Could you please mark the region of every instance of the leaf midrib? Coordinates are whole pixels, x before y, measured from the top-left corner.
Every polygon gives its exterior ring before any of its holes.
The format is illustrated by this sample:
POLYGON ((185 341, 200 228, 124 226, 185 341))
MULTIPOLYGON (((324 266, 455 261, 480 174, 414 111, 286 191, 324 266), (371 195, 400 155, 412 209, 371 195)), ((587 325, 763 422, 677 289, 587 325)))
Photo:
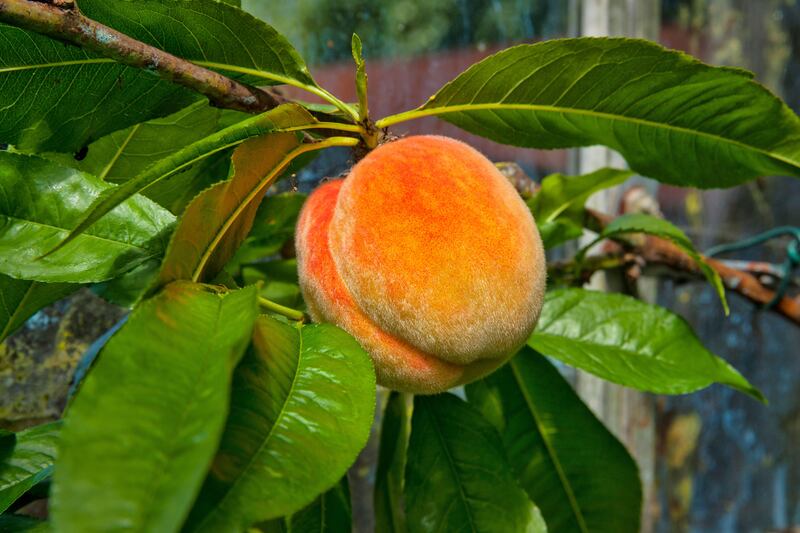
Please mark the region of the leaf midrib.
POLYGON ((4 461, 4 465, 8 470, 15 469, 16 471, 14 476, 10 476, 3 485, 0 485, 0 496, 17 486, 39 476, 48 474, 47 470, 52 468, 54 460, 53 456, 45 452, 34 449, 27 448, 24 445, 16 447, 15 452, 30 452, 34 457, 22 458, 16 457, 16 460, 12 462, 15 458, 13 455, 4 461))
POLYGON ((584 338, 585 333, 581 332, 581 336, 568 336, 560 334, 549 333, 541 331, 535 331, 528 343, 532 348, 536 349, 536 347, 530 344, 536 338, 540 338, 548 340, 562 341, 566 339, 570 342, 588 347, 605 350, 612 350, 616 353, 623 354, 617 357, 622 360, 626 357, 645 359, 661 365, 662 361, 658 358, 658 353, 643 352, 642 350, 629 350, 623 347, 616 345, 605 344, 598 342, 589 341, 584 338))
MULTIPOLYGON (((193 270, 191 277, 193 281, 198 281, 206 266, 225 235, 228 233, 233 224, 250 205, 253 200, 257 197, 259 193, 269 186, 277 175, 296 157, 309 150, 308 145, 302 145, 295 148, 288 153, 261 179, 256 184, 230 214, 224 220, 204 250, 193 270)), ((233 187, 235 176, 230 182, 226 182, 228 187, 233 187)))
POLYGON ((0 74, 11 72, 15 72, 29 70, 42 69, 57 68, 73 66, 80 66, 88 64, 102 64, 115 63, 113 59, 100 58, 76 60, 73 60, 58 62, 33 64, 29 65, 21 65, 9 67, 4 67, 0 68, 0 74))
POLYGON ((467 512, 466 513, 472 533, 478 533, 479 530, 475 527, 475 521, 472 515, 472 511, 462 485, 461 481, 461 477, 458 472, 454 461, 450 453, 439 424, 438 419, 432 407, 426 405, 426 409, 433 422, 436 434, 440 442, 452 474, 456 481, 463 504, 467 512))
MULTIPOLYGON (((235 222, 259 194, 266 190, 290 162, 304 153, 322 149, 337 145, 335 141, 340 138, 332 137, 325 141, 297 146, 290 151, 260 180, 256 184, 224 221, 204 250, 192 271, 191 280, 198 281, 220 243, 235 222)), ((236 177, 234 176, 227 184, 232 187, 236 177)))
MULTIPOLYGON (((102 195, 95 199, 78 223, 58 245, 54 250, 62 247, 84 232, 96 222, 105 216, 116 207, 137 194, 142 194, 152 186, 196 163, 231 147, 242 144, 248 138, 227 142, 209 149, 205 145, 201 146, 199 151, 188 160, 166 170, 161 170, 165 166, 170 167, 164 162, 168 162, 178 154, 188 150, 227 130, 220 131, 186 146, 169 156, 153 163, 133 178, 118 185, 113 188, 104 190, 102 195)), ((316 127, 323 123, 317 123, 307 126, 299 126, 270 130, 269 133, 285 132, 302 130, 308 127, 316 127)))
POLYGON ((105 181, 107 176, 115 165, 143 123, 139 123, 134 125, 129 133, 124 140, 118 147, 113 156, 98 176, 98 178, 105 181))
MULTIPOLYGON (((0 334, 0 339, 5 339, 9 332, 11 325, 17 317, 20 311, 29 298, 34 288, 39 282, 31 281, 25 291, 24 295, 18 302, 12 313, 9 313, 9 317, 0 334)), ((4 296, 0 292, 0 299, 2 299, 3 305, 8 311, 8 306, 4 296)))
MULTIPOLYGON (((219 334, 220 321, 224 306, 223 300, 221 297, 217 302, 217 308, 214 320, 214 331, 212 347, 206 351, 206 356, 202 364, 202 368, 198 370, 198 375, 206 375, 205 370, 209 368, 214 358, 209 356, 220 343, 219 334)), ((151 503, 156 496, 157 489, 164 484, 160 481, 167 474, 168 468, 162 468, 157 470, 155 476, 150 481, 150 487, 153 489, 146 492, 145 500, 151 503)), ((197 394, 191 394, 192 401, 184 403, 184 407, 179 417, 179 421, 174 427, 181 428, 191 411, 195 410, 199 402, 197 394)), ((151 522, 155 514, 153 506, 148 504, 143 507, 144 513, 140 515, 141 525, 144 526, 151 522)), ((179 438, 172 439, 172 444, 167 452, 161 455, 166 459, 162 462, 162 466, 170 464, 169 458, 178 456, 180 452, 175 445, 179 438)), ((194 381, 191 390, 194 393, 203 381, 202 378, 194 381)))
MULTIPOLYGON (((136 248, 145 252, 152 253, 156 251, 133 243, 113 239, 86 232, 81 234, 90 238, 99 240, 114 244, 132 248, 136 248)), ((15 216, 0 214, 0 217, 4 217, 7 219, 15 220, 20 222, 51 229, 57 231, 68 232, 71 230, 32 220, 25 219, 15 216)))
POLYGON ((252 455, 234 482, 229 485, 225 490, 225 494, 218 500, 213 510, 207 514, 193 531, 199 531, 212 516, 220 512, 224 503, 230 495, 254 465, 257 458, 261 456, 263 451, 271 439, 275 430, 280 424, 286 413, 288 405, 293 397, 300 372, 303 352, 303 336, 302 332, 298 330, 298 353, 296 369, 288 392, 286 398, 275 421, 262 442, 257 449, 252 455))
POLYGON ((707 138, 717 142, 730 144, 735 147, 760 154, 796 168, 800 169, 800 161, 795 161, 785 156, 732 139, 724 137, 711 133, 634 117, 625 116, 585 109, 536 104, 482 103, 484 104, 462 104, 446 107, 418 108, 414 110, 387 117, 376 122, 376 127, 382 128, 408 120, 434 115, 487 110, 518 110, 537 111, 549 113, 582 115, 612 121, 623 122, 695 136, 707 138))
POLYGON ((515 379, 528 407, 538 431, 541 436, 549 457, 557 473, 563 489, 567 496, 574 515, 582 532, 589 533, 589 530, 582 512, 559 458, 549 437, 544 430, 536 407, 525 386, 517 368, 518 364, 513 358, 509 363, 515 379))

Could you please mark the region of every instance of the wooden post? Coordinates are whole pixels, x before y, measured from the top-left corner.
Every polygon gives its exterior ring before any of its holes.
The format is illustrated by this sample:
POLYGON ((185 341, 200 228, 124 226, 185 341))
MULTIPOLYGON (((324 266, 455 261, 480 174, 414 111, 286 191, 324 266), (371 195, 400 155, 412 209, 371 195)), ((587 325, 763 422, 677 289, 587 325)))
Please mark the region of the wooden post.
MULTIPOLYGON (((643 494, 642 532, 648 533, 652 531, 657 512, 654 483, 656 442, 654 402, 652 396, 613 384, 583 372, 578 372, 575 379, 576 390, 595 413, 626 446, 638 463, 642 482, 643 494)), ((581 35, 592 36, 620 36, 637 37, 657 40, 660 23, 660 0, 581 0, 581 35)), ((625 168, 625 160, 614 151, 600 147, 590 147, 578 150, 577 167, 582 174, 607 166, 625 168)), ((618 187, 595 194, 588 202, 589 206, 602 212, 617 214, 624 187, 618 187)), ((618 288, 613 286, 614 281, 602 274, 593 276, 591 288, 606 290, 618 288)), ((654 300, 656 296, 655 283, 639 286, 639 295, 647 300, 654 300)), ((654 194, 657 186, 652 182, 637 178, 638 183, 654 194)))

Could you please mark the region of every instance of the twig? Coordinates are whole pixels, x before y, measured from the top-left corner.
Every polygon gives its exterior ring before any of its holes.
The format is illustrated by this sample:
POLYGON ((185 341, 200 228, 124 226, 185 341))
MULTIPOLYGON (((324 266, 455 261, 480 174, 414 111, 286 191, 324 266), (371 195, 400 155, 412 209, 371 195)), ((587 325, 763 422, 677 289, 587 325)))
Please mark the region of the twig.
POLYGON ((260 89, 236 81, 134 39, 82 15, 74 2, 61 0, 55 3, 46 3, 34 0, 0 0, 0 21, 28 30, 77 45, 84 49, 129 66, 146 69, 167 80, 183 86, 206 96, 213 106, 253 113, 259 113, 282 104, 284 99, 260 89))
MULTIPOLYGON (((669 240, 645 234, 641 239, 613 238, 614 243, 606 247, 605 253, 585 258, 581 264, 580 277, 575 277, 576 271, 574 261, 556 262, 548 264, 548 276, 561 279, 569 284, 582 284, 588 281, 593 273, 600 270, 620 269, 637 269, 649 266, 661 266, 673 273, 681 273, 701 280, 704 276, 695 261, 669 240)), ((723 261, 707 258, 708 265, 718 272, 727 289, 743 296, 756 304, 765 305, 775 297, 775 291, 761 283, 757 264, 750 263, 747 270, 734 269, 723 261)), ((538 193, 539 187, 517 164, 497 163, 498 167, 524 197, 528 198, 538 193)), ((800 297, 783 296, 770 310, 800 326, 800 297)), ((594 210, 584 209, 584 227, 599 234, 615 218, 594 210)))
MULTIPOLYGON (((629 252, 642 258, 646 264, 666 266, 671 270, 684 273, 701 279, 703 275, 695 261, 669 240, 646 234, 644 238, 629 248, 629 252)), ((757 276, 745 271, 733 268, 718 260, 707 258, 706 261, 710 267, 718 272, 728 290, 735 292, 760 305, 766 305, 774 298, 775 292, 761 283, 757 276)), ((796 297, 783 296, 771 309, 800 326, 800 299, 796 297)), ((614 218, 607 215, 588 209, 585 212, 586 227, 599 232, 614 218)))
MULTIPOLYGON (((783 266, 768 262, 728 259, 719 259, 719 262, 731 268, 749 273, 757 277, 763 285, 771 288, 778 285, 778 284, 785 274, 783 266)), ((794 276, 788 280, 791 287, 800 287, 800 277, 794 276)))

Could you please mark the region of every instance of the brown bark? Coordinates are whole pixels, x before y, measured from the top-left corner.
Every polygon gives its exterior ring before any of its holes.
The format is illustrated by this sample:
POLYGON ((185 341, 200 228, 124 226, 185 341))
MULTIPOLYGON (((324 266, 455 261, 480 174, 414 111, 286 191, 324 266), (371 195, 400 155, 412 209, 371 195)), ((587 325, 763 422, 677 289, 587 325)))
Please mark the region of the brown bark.
MULTIPOLYGON (((700 278, 704 276, 695 261, 669 240, 647 235, 640 241, 626 241, 629 253, 641 258, 645 264, 666 266, 671 270, 700 278)), ((775 297, 775 292, 761 283, 757 276, 749 272, 732 268, 718 260, 706 258, 708 265, 718 272, 726 288, 743 296, 755 303, 764 306, 775 297)), ((783 296, 771 309, 796 324, 800 325, 800 297, 783 296)), ((590 210, 586 211, 587 226, 595 230, 600 230, 612 220, 610 216, 590 210)))
POLYGON ((141 42, 84 16, 73 1, 60 0, 51 2, 31 0, 0 0, 0 21, 77 45, 86 50, 129 66, 149 70, 163 79, 176 83, 206 96, 212 105, 223 108, 255 113, 264 112, 284 102, 278 95, 239 82, 141 42))

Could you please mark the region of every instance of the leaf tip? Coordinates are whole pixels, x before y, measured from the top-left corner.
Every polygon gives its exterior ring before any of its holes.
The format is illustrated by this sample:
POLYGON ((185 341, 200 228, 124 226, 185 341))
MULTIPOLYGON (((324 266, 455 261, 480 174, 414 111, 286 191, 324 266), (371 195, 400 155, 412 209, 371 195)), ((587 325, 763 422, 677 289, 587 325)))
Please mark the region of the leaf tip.
POLYGON ((765 405, 769 405, 769 401, 760 389, 751 384, 748 380, 732 367, 736 375, 735 378, 729 381, 724 381, 723 383, 747 395, 765 405))
POLYGON ((746 390, 744 392, 764 405, 767 406, 769 405, 769 401, 763 393, 756 387, 751 386, 746 390))
POLYGON ((362 42, 359 36, 354 32, 351 39, 351 47, 353 58, 357 65, 363 64, 362 42))

